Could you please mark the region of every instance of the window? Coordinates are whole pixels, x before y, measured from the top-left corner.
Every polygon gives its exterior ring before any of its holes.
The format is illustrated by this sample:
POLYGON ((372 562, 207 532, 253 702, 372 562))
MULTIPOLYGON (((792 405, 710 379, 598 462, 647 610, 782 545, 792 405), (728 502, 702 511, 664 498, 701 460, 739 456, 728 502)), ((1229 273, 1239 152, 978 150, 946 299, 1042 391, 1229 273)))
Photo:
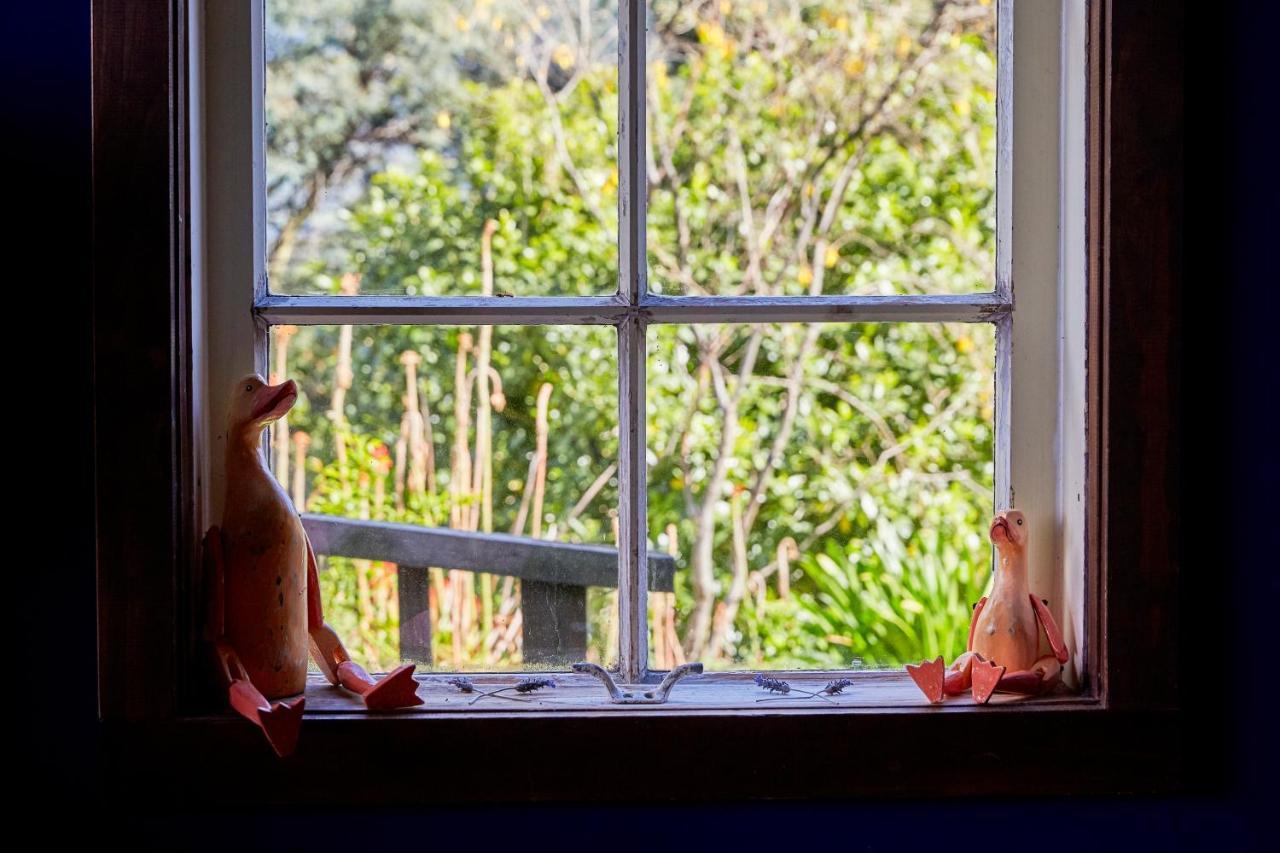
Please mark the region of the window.
MULTIPOLYGON (((1021 388, 1026 343, 1061 352, 1064 365, 1074 363, 1088 334, 1086 385, 1071 371, 1038 388, 1056 410, 1087 421, 1088 454, 1063 453, 1065 473, 1045 488, 1062 491, 1061 531, 1069 547, 1086 547, 1085 699, 1070 705, 931 709, 865 706, 846 709, 706 708, 678 712, 367 716, 347 710, 308 716, 300 760, 264 768, 260 740, 221 714, 222 696, 202 690, 194 552, 209 503, 209 423, 217 423, 216 375, 254 364, 251 306, 222 299, 253 281, 265 234, 253 227, 253 111, 254 12, 250 4, 174 4, 142 15, 128 4, 100 0, 94 15, 94 410, 113 414, 128 399, 131 418, 97 417, 94 426, 97 527, 98 687, 104 779, 115 789, 156 801, 432 802, 496 799, 817 796, 1147 791, 1184 790, 1191 782, 1180 746, 1214 743, 1177 686, 1195 683, 1170 639, 1178 619, 1177 362, 1174 339, 1161 333, 1179 320, 1177 248, 1180 237, 1180 10, 1160 4, 1090 2, 1085 33, 1079 6, 1066 5, 1065 45, 1088 43, 1088 77, 1072 73, 1056 49, 1022 45, 1030 31, 1056 46, 1063 35, 1050 17, 1018 17, 1015 78, 1013 280, 1071 281, 1055 272, 1087 264, 1089 287, 1062 300, 1089 323, 1066 322, 1059 343, 1018 336, 1028 299, 1052 292, 1015 286, 1011 480, 1024 507, 1018 441, 1043 449, 1050 443, 1020 427, 1021 388), (1020 145, 1059 138, 1037 121, 1045 104, 1062 105, 1063 157, 1049 157, 1069 187, 1080 173, 1089 189, 1087 217, 1070 213, 1083 199, 1045 200, 1043 186, 1019 180, 1019 169, 1046 156, 1043 146, 1022 157, 1020 145), (471 766, 483 753, 521 757, 510 773, 423 773, 423 767, 471 766), (1037 252, 1023 238, 1038 231, 1047 246, 1075 246, 1082 227, 1087 253, 1037 252), (1022 215, 1062 208, 1062 229, 1022 215), (677 774, 653 745, 667 746, 685 762, 677 774), (601 778, 600 755, 627 771, 601 778), (1065 534, 1072 524, 1088 526, 1088 537, 1065 534), (214 340, 232 347, 208 356, 214 340), (1001 773, 974 773, 997 762, 1001 773), (333 779, 361 780, 335 789, 333 779), (205 121, 188 129, 187 114, 205 121)), ((1057 430, 1054 448, 1070 448, 1080 435, 1057 430)))
MULTIPOLYGON (((242 372, 287 370, 302 381, 306 402, 291 416, 313 448, 290 441, 287 423, 272 436, 274 466, 301 503, 327 515, 385 518, 488 534, 494 530, 618 548, 618 569, 571 580, 549 550, 544 576, 517 578, 479 564, 432 567, 432 544, 418 545, 422 566, 399 563, 398 589, 384 569, 364 561, 324 577, 330 613, 362 637, 366 664, 381 669, 403 655, 441 668, 562 667, 583 656, 619 668, 629 682, 693 657, 716 669, 881 668, 940 653, 953 657, 988 573, 984 525, 993 508, 1016 504, 1031 516, 1034 589, 1050 599, 1074 653, 1070 680, 1079 681, 1085 633, 1084 503, 1066 499, 1084 481, 1083 4, 993 4, 986 0, 527 4, 465 0, 364 11, 269 0, 250 11, 205 7, 205 118, 219 142, 206 148, 209 435, 214 438, 206 507, 218 507, 217 418, 224 390, 242 372), (537 600, 544 625, 511 604, 537 600)), ((335 558, 390 559, 374 534, 333 527, 335 558)))

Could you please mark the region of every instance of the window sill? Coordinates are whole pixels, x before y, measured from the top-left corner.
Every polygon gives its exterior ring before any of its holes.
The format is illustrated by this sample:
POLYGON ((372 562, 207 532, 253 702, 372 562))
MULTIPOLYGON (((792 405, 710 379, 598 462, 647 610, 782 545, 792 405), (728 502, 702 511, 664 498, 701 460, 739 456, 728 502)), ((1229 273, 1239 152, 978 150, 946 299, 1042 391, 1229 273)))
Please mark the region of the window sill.
POLYGON ((104 797, 146 798, 160 807, 189 804, 396 805, 551 801, 607 802, 951 796, 1021 796, 1173 793, 1184 789, 1181 751, 1186 723, 1178 711, 1116 711, 1089 697, 1008 698, 980 707, 962 697, 934 707, 911 695, 914 688, 900 673, 863 673, 837 707, 815 700, 755 703, 760 694, 743 674, 709 677, 677 685, 667 706, 617 706, 607 703, 600 685, 563 683, 550 698, 528 705, 489 697, 469 707, 469 698, 432 683, 421 691, 429 704, 408 712, 370 713, 323 682, 312 684, 298 749, 288 760, 277 760, 256 728, 231 714, 135 724, 107 723, 102 730, 104 797), (574 693, 591 689, 600 697, 577 700, 574 693), (740 681, 744 690, 725 688, 724 681, 740 681))
MULTIPOLYGON (((958 711, 1005 711, 1061 710, 1097 707, 1097 700, 1063 691, 1049 696, 1032 698, 997 693, 984 708, 967 696, 955 697, 938 706, 928 705, 905 671, 863 671, 852 675, 853 685, 841 694, 827 699, 777 695, 760 690, 752 681, 752 673, 722 672, 687 677, 676 684, 665 704, 615 704, 610 701, 601 682, 587 675, 552 673, 558 687, 521 697, 510 693, 479 698, 461 692, 445 683, 446 674, 418 674, 420 706, 396 712, 369 713, 358 697, 311 672, 306 691, 306 718, 315 719, 333 715, 372 717, 428 718, 553 716, 574 715, 620 715, 715 716, 724 714, 766 716, 788 715, 815 716, 885 712, 925 714, 958 711)), ((814 692, 836 677, 850 677, 847 672, 779 672, 770 674, 787 681, 793 689, 814 692)), ((526 673, 469 675, 480 692, 511 685, 526 673)))

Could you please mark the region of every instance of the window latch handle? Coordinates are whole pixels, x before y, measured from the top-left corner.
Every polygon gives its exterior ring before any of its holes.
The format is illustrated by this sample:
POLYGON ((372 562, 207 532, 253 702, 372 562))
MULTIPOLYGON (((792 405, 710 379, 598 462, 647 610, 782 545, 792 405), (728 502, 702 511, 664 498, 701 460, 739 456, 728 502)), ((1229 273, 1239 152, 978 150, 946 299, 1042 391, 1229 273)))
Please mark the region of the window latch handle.
POLYGON ((673 668, 656 688, 645 685, 624 685, 620 687, 609 672, 597 664, 586 662, 577 662, 571 667, 574 672, 595 677, 605 685, 611 701, 616 704, 666 704, 669 693, 678 680, 690 675, 697 675, 703 673, 703 664, 699 662, 686 663, 673 668))

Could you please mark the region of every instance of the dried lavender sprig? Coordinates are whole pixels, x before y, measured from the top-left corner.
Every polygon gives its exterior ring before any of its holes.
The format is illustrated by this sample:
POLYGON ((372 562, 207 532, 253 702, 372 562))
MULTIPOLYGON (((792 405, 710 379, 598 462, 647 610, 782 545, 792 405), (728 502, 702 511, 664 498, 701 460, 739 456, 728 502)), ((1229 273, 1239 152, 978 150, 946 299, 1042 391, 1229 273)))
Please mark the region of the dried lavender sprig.
MULTIPOLYGON (((479 693, 477 699, 485 695, 493 695, 495 691, 485 692, 479 691, 476 685, 470 678, 463 676, 455 676, 445 680, 445 683, 455 688, 460 692, 466 694, 472 694, 479 693)), ((515 699, 510 697, 502 696, 501 698, 515 699)))
MULTIPOLYGON (((807 691, 792 687, 788 682, 778 679, 769 677, 757 672, 753 679, 755 684, 762 689, 775 693, 788 694, 783 696, 770 697, 756 700, 757 702, 776 701, 790 697, 791 692, 800 694, 807 698, 817 697, 826 701, 831 701, 821 694, 826 690, 817 692, 807 691)), ((833 685, 837 682, 831 682, 828 686, 833 685)))
POLYGON ((553 678, 541 677, 531 677, 523 679, 516 684, 481 693, 474 698, 469 704, 473 704, 486 696, 495 696, 513 701, 528 701, 509 696, 500 695, 505 691, 514 690, 522 694, 527 694, 543 688, 554 688, 558 685, 553 678))
POLYGON ((543 677, 531 677, 523 680, 516 684, 513 689, 521 693, 528 693, 545 688, 557 688, 557 683, 553 678, 543 677))
POLYGON ((817 693, 832 695, 840 694, 847 688, 853 685, 852 679, 840 679, 828 682, 824 688, 817 693))
POLYGON ((791 688, 788 682, 773 678, 768 677, 758 672, 754 677, 753 681, 759 687, 768 691, 785 694, 790 692, 791 688))

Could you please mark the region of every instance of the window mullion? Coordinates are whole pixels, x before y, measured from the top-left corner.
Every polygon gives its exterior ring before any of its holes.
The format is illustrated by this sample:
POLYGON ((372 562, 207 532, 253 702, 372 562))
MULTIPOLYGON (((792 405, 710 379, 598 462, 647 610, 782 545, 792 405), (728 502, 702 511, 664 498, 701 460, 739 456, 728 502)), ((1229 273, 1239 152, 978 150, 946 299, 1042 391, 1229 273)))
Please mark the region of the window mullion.
POLYGON ((619 401, 619 585, 619 667, 624 680, 631 682, 641 681, 647 673, 648 631, 647 485, 645 411, 646 324, 638 314, 626 318, 618 327, 619 401))
POLYGON ((620 259, 619 294, 629 305, 639 305, 647 290, 646 271, 646 221, 645 198, 647 186, 645 78, 646 0, 621 0, 619 26, 619 253, 620 259))
POLYGON ((619 668, 624 680, 637 683, 647 675, 648 634, 647 489, 645 417, 645 352, 646 323, 637 307, 646 293, 646 213, 645 100, 646 0, 621 0, 619 12, 619 250, 619 298, 633 309, 618 324, 619 416, 619 668))
MULTIPOLYGON (((996 108, 997 159, 996 164, 996 265, 995 294, 1002 303, 1013 304, 1012 268, 1013 118, 1013 24, 1013 4, 1008 0, 999 0, 997 7, 996 73, 997 77, 996 108)), ((994 477, 996 510, 1013 507, 1011 432, 1013 375, 1013 322, 1011 311, 996 322, 996 367, 994 379, 994 477)))
POLYGON ((996 179, 996 269, 995 292, 1002 301, 1012 302, 1012 218, 1011 214, 1013 186, 1012 160, 1013 148, 1013 4, 1008 0, 1000 0, 997 5, 997 61, 996 124, 997 146, 996 179))

